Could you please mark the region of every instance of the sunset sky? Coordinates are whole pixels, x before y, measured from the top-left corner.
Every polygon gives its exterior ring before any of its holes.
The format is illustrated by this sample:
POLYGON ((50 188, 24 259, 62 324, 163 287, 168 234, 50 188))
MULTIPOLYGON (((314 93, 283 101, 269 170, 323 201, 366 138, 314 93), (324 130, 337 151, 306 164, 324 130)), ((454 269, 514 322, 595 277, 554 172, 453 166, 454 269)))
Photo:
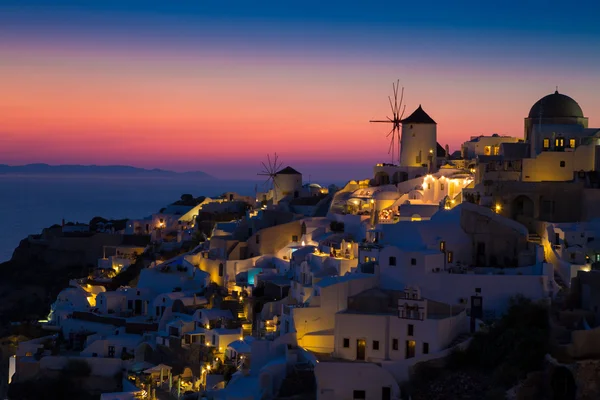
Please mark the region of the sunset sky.
POLYGON ((407 115, 420 105, 438 122, 438 141, 456 151, 469 136, 494 133, 523 136, 523 120, 535 100, 558 89, 578 101, 593 127, 600 126, 600 4, 596 1, 505 1, 501 2, 463 1, 265 1, 204 0, 186 1, 122 1, 4 0, 0 3, 0 164, 48 163, 53 164, 118 164, 183 171, 202 170, 219 177, 254 177, 267 153, 277 152, 283 161, 304 173, 330 178, 352 173, 367 175, 373 162, 390 162, 385 127, 367 122, 390 114, 387 99, 396 78, 404 85, 407 115))

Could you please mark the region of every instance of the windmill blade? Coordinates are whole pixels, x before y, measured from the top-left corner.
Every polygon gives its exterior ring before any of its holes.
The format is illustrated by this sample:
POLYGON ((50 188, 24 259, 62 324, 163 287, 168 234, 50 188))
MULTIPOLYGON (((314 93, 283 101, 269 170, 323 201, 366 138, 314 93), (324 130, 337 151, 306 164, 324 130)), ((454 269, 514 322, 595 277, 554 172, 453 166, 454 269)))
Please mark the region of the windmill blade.
POLYGON ((398 107, 398 102, 397 104, 398 96, 398 88, 399 80, 398 83, 394 88, 394 111, 397 115, 398 107))
POLYGON ((389 154, 393 151, 394 141, 395 136, 392 136, 392 138, 390 142, 390 145, 388 150, 388 154, 389 154))
POLYGON ((396 130, 395 126, 386 136, 387 137, 388 137, 393 134, 396 130))
POLYGON ((388 96, 389 103, 393 114, 394 111, 394 106, 393 104, 390 96, 388 96))
POLYGON ((269 173, 269 169, 265 163, 263 162, 260 163, 262 164, 264 168, 263 172, 268 173, 269 173))
POLYGON ((371 120, 368 122, 379 123, 386 123, 393 122, 393 120, 388 117, 388 120, 371 120))
POLYGON ((406 106, 407 105, 404 105, 400 116, 399 119, 402 119, 405 112, 406 106))
MULTIPOLYGON (((398 111, 399 112, 400 107, 404 106, 403 105, 404 89, 404 87, 402 87, 400 101, 398 111)), ((404 109, 402 112, 402 116, 404 113, 404 109)), ((404 107, 405 109, 405 104, 404 107)))

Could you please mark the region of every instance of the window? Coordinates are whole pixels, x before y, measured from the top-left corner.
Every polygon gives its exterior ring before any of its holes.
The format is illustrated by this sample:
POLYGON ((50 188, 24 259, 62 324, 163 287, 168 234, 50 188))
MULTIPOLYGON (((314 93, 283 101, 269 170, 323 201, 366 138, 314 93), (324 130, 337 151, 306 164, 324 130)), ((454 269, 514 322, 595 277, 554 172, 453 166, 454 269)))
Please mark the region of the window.
POLYGON ((370 261, 370 258, 367 256, 364 257, 364 262, 366 263, 370 261))
POLYGON ((487 156, 491 155, 491 146, 485 146, 484 149, 484 155, 487 156))
POLYGON ((350 339, 348 338, 344 338, 343 341, 343 347, 345 348, 349 348, 350 346, 350 339))
POLYGON ((444 190, 444 183, 440 183, 440 190, 444 190))
POLYGON ((379 350, 379 341, 373 341, 373 346, 372 344, 373 350, 379 350))
POLYGON ((414 325, 410 324, 409 324, 407 328, 407 336, 413 336, 414 334, 414 325))
POLYGON ((131 310, 133 309, 133 300, 128 300, 128 309, 131 310))
POLYGON ((416 258, 411 258, 411 265, 415 266, 416 264, 417 266, 417 262, 416 258))
POLYGON ((366 400, 366 391, 362 390, 354 390, 353 393, 353 400, 366 400))
POLYGON ((289 328, 289 321, 286 320, 285 323, 285 332, 283 333, 289 333, 290 329, 289 328))
POLYGON ((260 242, 260 235, 257 234, 255 238, 256 245, 257 244, 261 243, 260 242))
POLYGON ((550 140, 548 138, 544 138, 546 139, 543 139, 543 148, 545 149, 549 149, 550 145, 550 140))
POLYGON ((222 277, 223 277, 224 273, 224 268, 223 263, 220 263, 219 266, 219 276, 222 277))
POLYGON ((292 242, 296 242, 298 241, 298 237, 297 235, 293 235, 292 238, 292 242))
POLYGON ((397 351, 399 347, 399 344, 398 339, 392 339, 392 350, 396 350, 397 351))
POLYGON ((113 358, 115 355, 115 347, 113 346, 108 346, 108 356, 109 358, 113 358))
POLYGON ((212 335, 212 345, 215 346, 216 344, 216 335, 212 335))
POLYGON ((493 155, 499 155, 499 146, 494 146, 493 149, 493 155))
POLYGON ((443 252, 446 250, 446 245, 445 241, 441 241, 440 244, 440 251, 443 252))
POLYGON ((569 147, 574 148, 576 147, 576 140, 574 139, 570 139, 569 142, 569 147))
POLYGON ((560 161, 560 167, 563 167, 564 168, 566 164, 565 161, 560 161))
POLYGON ((423 344, 422 353, 424 354, 428 354, 429 352, 429 343, 425 342, 423 344))
POLYGON ((447 261, 448 263, 452 263, 453 261, 453 252, 451 251, 450 250, 447 254, 447 261))
POLYGON ((396 257, 392 256, 390 257, 389 258, 389 265, 392 266, 396 266, 396 257))

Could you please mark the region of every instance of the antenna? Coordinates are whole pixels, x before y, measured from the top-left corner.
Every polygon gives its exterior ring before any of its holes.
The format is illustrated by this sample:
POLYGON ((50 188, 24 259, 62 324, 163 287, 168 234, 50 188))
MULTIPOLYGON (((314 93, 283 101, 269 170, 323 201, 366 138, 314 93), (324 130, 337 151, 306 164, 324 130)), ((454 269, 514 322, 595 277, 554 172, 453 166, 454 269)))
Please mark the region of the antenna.
POLYGON ((267 176, 264 186, 270 185, 273 191, 273 202, 276 203, 277 201, 277 190, 276 190, 279 186, 274 179, 277 173, 280 169, 283 163, 279 162, 278 164, 278 158, 277 153, 275 153, 272 161, 270 155, 267 154, 267 162, 261 162, 263 170, 256 175, 263 176, 267 176))
POLYGON ((402 118, 406 107, 403 103, 404 91, 404 87, 402 87, 399 100, 398 98, 398 92, 400 87, 398 79, 397 82, 393 84, 393 94, 394 100, 392 103, 392 98, 388 96, 389 103, 392 111, 392 117, 387 117, 387 120, 371 120, 368 122, 377 123, 391 123, 392 127, 391 131, 385 137, 391 137, 390 145, 388 151, 389 155, 391 152, 392 160, 392 165, 394 162, 394 143, 397 139, 398 153, 398 162, 400 162, 400 147, 401 143, 400 136, 401 133, 400 128, 402 118))

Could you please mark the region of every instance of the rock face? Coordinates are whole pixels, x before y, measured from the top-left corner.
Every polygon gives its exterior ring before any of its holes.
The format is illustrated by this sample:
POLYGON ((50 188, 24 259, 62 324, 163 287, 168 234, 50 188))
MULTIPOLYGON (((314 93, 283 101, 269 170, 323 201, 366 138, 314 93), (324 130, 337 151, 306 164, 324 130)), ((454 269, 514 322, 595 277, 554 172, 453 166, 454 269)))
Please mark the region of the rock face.
POLYGON ((574 366, 573 373, 577 390, 576 400, 585 400, 600 399, 600 360, 587 360, 578 362, 574 366))
POLYGON ((21 241, 10 261, 0 264, 0 274, 2 278, 0 282, 0 335, 9 322, 44 319, 48 312, 51 304, 59 292, 67 286, 70 279, 85 277, 97 264, 97 260, 103 256, 103 246, 120 245, 124 239, 124 235, 90 232, 75 234, 63 234, 60 226, 50 228, 44 229, 41 235, 33 235, 21 241))

